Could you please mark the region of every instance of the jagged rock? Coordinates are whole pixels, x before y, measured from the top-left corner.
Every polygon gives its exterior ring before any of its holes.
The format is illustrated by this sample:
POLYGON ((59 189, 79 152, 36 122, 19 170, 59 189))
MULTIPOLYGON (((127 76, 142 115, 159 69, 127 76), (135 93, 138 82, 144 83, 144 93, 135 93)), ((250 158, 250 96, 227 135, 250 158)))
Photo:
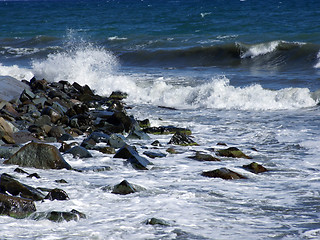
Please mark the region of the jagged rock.
POLYGON ((13 138, 13 131, 9 124, 8 123, 4 118, 0 117, 0 136, 3 141, 10 144, 16 143, 15 142, 13 138))
POLYGON ((74 140, 74 138, 71 134, 67 133, 62 134, 59 138, 58 136, 57 140, 60 142, 63 141, 67 141, 74 140))
POLYGON ((126 145, 125 139, 122 135, 116 134, 111 134, 111 135, 108 142, 109 145, 114 148, 121 148, 126 145))
POLYGON ((32 173, 34 174, 30 174, 26 177, 30 178, 34 177, 38 179, 41 178, 38 173, 32 173))
POLYGON ((17 152, 20 148, 21 147, 5 146, 0 146, 0 158, 8 159, 9 158, 17 152))
POLYGON ((11 196, 4 194, 0 193, 0 215, 6 215, 17 218, 23 218, 28 216, 37 210, 34 203, 32 200, 18 197, 11 196))
POLYGON ((69 144, 64 142, 63 143, 62 141, 61 146, 59 149, 60 152, 65 152, 71 149, 72 147, 77 146, 78 146, 78 143, 77 142, 73 142, 69 144))
POLYGON ((133 168, 140 170, 147 170, 147 165, 152 164, 152 163, 145 158, 140 156, 134 148, 128 145, 123 146, 125 147, 120 148, 114 156, 114 158, 120 158, 127 159, 129 163, 133 166, 133 168))
POLYGON ((147 219, 145 222, 146 225, 156 225, 167 226, 171 226, 169 225, 171 224, 166 221, 162 219, 154 218, 149 218, 151 219, 147 219))
POLYGON ((191 130, 186 128, 180 128, 172 126, 161 126, 159 127, 152 127, 144 128, 144 132, 156 135, 163 135, 174 134, 178 132, 182 133, 186 135, 191 135, 191 130))
POLYGON ((136 139, 145 140, 149 140, 150 138, 146 133, 139 129, 135 127, 132 127, 134 128, 130 130, 128 135, 127 138, 128 139, 136 139))
POLYGON ((51 145, 47 144, 31 142, 23 147, 11 157, 8 160, 4 161, 4 164, 14 164, 18 165, 22 167, 32 167, 42 169, 63 169, 61 168, 71 169, 71 166, 65 161, 57 148, 51 145))
POLYGON ((42 115, 42 116, 35 120, 34 124, 38 126, 49 125, 53 124, 51 123, 51 119, 50 116, 46 115, 42 115))
POLYGON ((120 91, 113 91, 109 97, 111 99, 122 100, 126 98, 127 98, 128 94, 120 91))
POLYGON ((125 132, 129 132, 132 127, 133 122, 131 117, 127 116, 124 112, 114 112, 114 114, 110 117, 107 120, 107 122, 113 125, 123 125, 124 129, 125 132))
POLYGON ((187 157, 189 158, 200 161, 221 161, 221 160, 217 158, 212 156, 212 155, 200 153, 201 152, 195 152, 197 153, 193 156, 187 157))
POLYGON ((246 177, 229 169, 225 168, 221 168, 219 169, 218 169, 211 171, 202 172, 202 176, 213 178, 220 178, 228 180, 229 179, 246 179, 246 177))
POLYGON ((33 220, 41 220, 46 219, 54 222, 73 221, 78 221, 81 219, 85 219, 86 217, 86 215, 85 214, 73 209, 69 212, 49 211, 51 212, 37 212, 32 214, 29 218, 33 220))
POLYGON ((260 173, 268 171, 266 168, 259 164, 255 162, 253 162, 247 165, 243 165, 243 168, 249 171, 257 174, 260 173))
POLYGON ((151 158, 162 158, 167 156, 166 154, 158 152, 145 151, 144 153, 143 151, 143 154, 151 158))
POLYGON ((63 134, 67 134, 66 133, 63 127, 61 126, 53 126, 48 133, 48 136, 51 137, 60 138, 63 134))
POLYGON ((94 140, 97 143, 103 142, 104 143, 108 143, 108 142, 110 138, 110 136, 109 135, 102 132, 92 132, 88 137, 87 139, 89 140, 90 139, 94 140))
POLYGON ((55 200, 68 200, 70 199, 66 192, 65 191, 61 189, 56 188, 50 191, 49 192, 45 197, 45 199, 48 199, 52 201, 55 200))
POLYGON ((44 195, 36 189, 30 186, 23 184, 16 180, 11 176, 7 174, 3 173, 0 178, 0 191, 1 193, 5 193, 7 192, 14 196, 20 195, 21 197, 29 199, 36 201, 42 200, 44 197, 44 195))
POLYGON ((43 109, 41 113, 43 115, 47 115, 49 116, 52 123, 56 123, 60 118, 61 120, 62 115, 56 110, 51 107, 47 107, 43 109))
POLYGON ((122 181, 122 182, 118 184, 113 187, 112 193, 117 194, 124 195, 134 193, 144 188, 140 187, 137 187, 139 186, 132 184, 125 180, 122 181))
POLYGON ((140 120, 137 121, 140 127, 143 128, 149 128, 151 125, 149 119, 144 119, 146 120, 142 120, 138 121, 140 120))
POLYGON ((153 146, 161 147, 162 146, 160 142, 157 140, 156 140, 150 144, 153 146))
POLYGON ((176 132, 172 137, 169 142, 168 144, 172 144, 184 146, 191 146, 198 145, 197 143, 193 141, 190 137, 185 134, 180 132, 176 132))
POLYGON ((67 154, 72 154, 74 158, 78 157, 79 158, 88 158, 92 157, 91 153, 85 148, 80 146, 75 146, 65 152, 67 154))
POLYGON ((218 150, 217 153, 217 155, 225 157, 239 158, 243 158, 250 159, 252 158, 246 155, 241 151, 238 148, 234 147, 230 147, 230 148, 218 150))

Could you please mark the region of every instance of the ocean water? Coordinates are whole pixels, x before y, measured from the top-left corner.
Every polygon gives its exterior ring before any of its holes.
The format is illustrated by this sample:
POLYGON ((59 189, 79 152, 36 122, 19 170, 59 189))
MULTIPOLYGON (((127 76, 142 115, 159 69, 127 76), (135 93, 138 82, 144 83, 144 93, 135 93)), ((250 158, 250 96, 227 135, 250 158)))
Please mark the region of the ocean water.
MULTIPOLYGON (((157 1, 153 0, 112 0, 36 1, 0 1, 0 75, 29 80, 34 76, 52 81, 66 80, 90 85, 98 94, 107 95, 116 89, 129 93, 126 103, 133 108, 127 111, 138 119, 148 118, 153 126, 170 125, 190 128, 198 146, 176 148, 184 153, 151 160, 155 165, 149 171, 136 171, 118 159, 94 151, 91 159, 75 159, 68 155, 63 156, 74 168, 87 167, 110 166, 112 171, 79 173, 62 170, 46 171, 26 168, 27 172, 37 172, 42 178, 30 179, 13 172, 16 166, 0 165, 0 173, 13 174, 24 183, 37 187, 63 188, 72 200, 35 203, 38 211, 78 209, 88 217, 77 222, 53 223, 47 220, 16 219, 0 216, 0 239, 320 239, 320 137, 320 30, 320 2, 315 0, 270 1, 178 0, 157 1), (219 141, 239 148, 254 159, 224 159, 220 162, 198 162, 188 158, 197 150, 215 155, 210 149, 219 147, 219 141), (244 175, 249 179, 230 181, 206 178, 200 175, 202 171, 212 170, 225 166, 244 175), (119 183, 124 179, 144 187, 145 191, 119 197, 102 188, 119 183), (245 171, 241 166, 255 160, 272 171, 257 175, 245 171), (144 221, 152 216, 169 222, 170 226, 145 226, 144 221), (62 185, 53 181, 63 178, 69 183, 62 185), (175 107, 176 111, 157 106, 175 107)), ((141 156, 154 139, 166 146, 157 150, 164 153, 171 136, 151 136, 152 140, 127 142, 136 145, 141 156)))

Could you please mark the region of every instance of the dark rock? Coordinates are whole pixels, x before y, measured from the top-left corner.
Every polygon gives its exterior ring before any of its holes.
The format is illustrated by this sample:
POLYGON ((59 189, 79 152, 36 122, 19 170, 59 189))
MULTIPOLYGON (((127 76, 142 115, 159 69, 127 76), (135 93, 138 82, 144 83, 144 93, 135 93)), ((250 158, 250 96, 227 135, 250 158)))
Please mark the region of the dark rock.
POLYGON ((191 135, 191 130, 186 128, 180 128, 172 126, 161 126, 159 127, 152 127, 144 128, 144 132, 156 135, 163 135, 174 134, 179 132, 184 134, 187 135, 191 135))
POLYGON ((178 152, 173 148, 171 147, 167 149, 166 152, 170 153, 171 154, 177 154, 178 152))
POLYGON ((120 91, 113 91, 109 97, 111 99, 122 100, 126 98, 127 98, 128 94, 120 91))
POLYGON ((52 124, 50 116, 46 115, 42 115, 42 116, 35 120, 34 124, 37 126, 50 125, 52 124))
POLYGON ((145 224, 150 225, 156 225, 167 226, 171 226, 169 225, 171 224, 166 221, 162 219, 154 218, 149 218, 151 219, 147 219, 145 222, 145 224))
POLYGON ((13 171, 15 172, 24 174, 28 174, 29 176, 29 173, 20 168, 17 168, 13 171))
POLYGON ((67 134, 66 133, 63 127, 61 126, 53 126, 48 133, 48 136, 51 137, 60 138, 63 134, 67 134))
POLYGON ((225 168, 221 168, 219 169, 215 169, 217 170, 203 172, 201 175, 206 177, 215 178, 220 178, 228 180, 229 179, 247 179, 246 177, 229 169, 225 168))
POLYGON ((179 132, 178 132, 174 134, 170 140, 168 144, 172 144, 184 146, 191 146, 198 145, 197 143, 193 141, 190 137, 183 133, 179 132))
POLYGON ((151 126, 149 119, 144 119, 146 120, 144 120, 139 121, 138 119, 138 123, 141 128, 147 128, 151 126))
POLYGON ((169 110, 177 110, 177 108, 164 106, 159 106, 157 107, 169 110))
POLYGON ((65 191, 61 189, 56 188, 52 190, 46 195, 45 199, 48 199, 52 201, 55 200, 69 200, 69 197, 65 191))
POLYGON ((111 117, 107 119, 107 122, 113 125, 121 125, 121 123, 124 127, 125 132, 129 132, 132 127, 132 118, 126 115, 125 113, 121 112, 114 112, 114 113, 111 117))
POLYGON ((7 192, 14 196, 20 195, 21 197, 29 199, 36 201, 42 200, 44 197, 44 195, 33 187, 23 184, 16 180, 11 176, 7 174, 3 173, 0 178, 0 191, 1 193, 5 193, 7 192))
POLYGON ((30 178, 34 177, 38 179, 41 178, 37 173, 34 173, 29 175, 26 177, 30 178))
POLYGON ((113 192, 111 193, 124 195, 133 193, 137 192, 137 190, 134 185, 130 184, 128 181, 124 180, 119 184, 115 185, 112 191, 113 192))
POLYGON ((63 169, 61 168, 71 169, 71 167, 63 158, 57 148, 51 145, 47 144, 32 142, 24 146, 9 159, 3 162, 6 164, 14 164, 18 165, 22 167, 31 167, 43 169, 63 169))
POLYGON ((153 146, 161 147, 162 146, 160 142, 157 140, 156 140, 150 144, 153 146))
POLYGON ((80 146, 75 146, 65 152, 67 154, 72 154, 74 158, 78 157, 79 158, 88 158, 92 157, 91 153, 85 148, 80 146))
POLYGON ((41 220, 46 219, 54 222, 73 221, 78 221, 81 219, 85 219, 86 217, 86 215, 85 214, 73 209, 69 212, 49 211, 51 212, 39 212, 32 214, 29 218, 33 220, 41 220))
POLYGON ((42 110, 41 115, 47 115, 49 116, 52 123, 56 123, 62 116, 59 112, 51 107, 47 107, 42 110))
POLYGON ((109 171, 113 169, 109 166, 100 166, 98 167, 91 167, 81 168, 80 171, 83 172, 90 172, 88 171, 96 172, 100 172, 109 171))
POLYGON ((243 158, 250 159, 252 158, 246 155, 241 151, 238 148, 234 147, 230 147, 230 148, 218 150, 217 153, 220 156, 226 157, 239 158, 243 158))
POLYGON ((69 183, 67 181, 63 179, 58 179, 60 180, 55 180, 56 183, 69 183))
POLYGON ((27 89, 24 89, 20 96, 19 100, 22 102, 23 102, 34 99, 35 98, 35 94, 31 91, 27 89))
POLYGON ((138 128, 134 127, 129 131, 129 133, 127 137, 127 139, 136 139, 145 140, 149 140, 150 138, 147 134, 138 128))
POLYGON ((243 168, 249 171, 257 174, 260 173, 268 171, 266 168, 259 164, 255 162, 253 162, 247 165, 243 165, 243 168))
POLYGON ((62 141, 67 141, 74 140, 73 136, 72 135, 68 133, 65 133, 63 134, 59 137, 56 139, 61 142, 62 141))
POLYGON ((97 145, 96 141, 95 141, 92 139, 87 138, 86 140, 85 138, 81 144, 81 147, 83 147, 90 150, 94 150, 96 147, 96 143, 97 145))
POLYGON ((221 161, 221 160, 217 158, 212 156, 212 155, 200 153, 201 152, 195 152, 197 153, 193 156, 190 156, 189 158, 200 161, 221 161))
POLYGON ((112 147, 98 147, 95 149, 102 153, 107 154, 115 154, 116 152, 114 148, 112 147))
POLYGON ((114 156, 114 158, 119 158, 128 159, 128 162, 131 163, 134 168, 140 170, 147 170, 147 165, 152 164, 152 163, 145 158, 141 157, 134 148, 128 145, 123 146, 125 147, 120 148, 114 156))
POLYGON ((110 136, 109 135, 102 132, 92 132, 88 137, 87 139, 92 139, 97 143, 103 142, 104 143, 108 143, 108 142, 110 138, 110 136))
POLYGON ((151 158, 161 158, 166 157, 166 154, 158 152, 145 151, 144 153, 143 151, 143 154, 151 158))
POLYGON ((23 218, 28 216, 32 213, 36 211, 35 203, 31 200, 18 197, 11 196, 4 194, 0 193, 0 215, 6 215, 17 218, 23 218))
POLYGON ((60 152, 65 152, 69 150, 75 146, 78 146, 78 143, 77 142, 73 142, 69 144, 64 142, 63 143, 62 141, 61 146, 59 149, 60 152))
POLYGON ((217 145, 218 146, 227 146, 227 144, 222 142, 218 142, 217 145))

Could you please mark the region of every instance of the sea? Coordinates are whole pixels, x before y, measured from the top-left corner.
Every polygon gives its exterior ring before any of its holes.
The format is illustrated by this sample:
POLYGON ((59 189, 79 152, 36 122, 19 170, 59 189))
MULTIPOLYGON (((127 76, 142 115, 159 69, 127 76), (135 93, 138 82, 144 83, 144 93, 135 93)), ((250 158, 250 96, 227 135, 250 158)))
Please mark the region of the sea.
MULTIPOLYGON (((110 155, 92 151, 93 157, 88 159, 74 158, 67 154, 63 156, 73 168, 88 168, 85 172, 25 168, 29 173, 37 172, 42 178, 33 180, 13 171, 17 167, 0 164, 0 173, 12 174, 20 181, 35 187, 60 188, 68 193, 70 201, 36 202, 37 212, 75 210, 86 213, 87 219, 58 223, 47 220, 17 219, 0 215, 0 239, 180 239, 248 239, 320 239, 320 0, 314 0, 239 0, 44 0, 0 1, 0 78, 9 76, 21 80, 29 80, 33 77, 50 81, 65 80, 89 85, 98 94, 105 96, 119 90, 128 93, 126 101, 129 114, 140 120, 149 119, 152 126, 172 126, 190 128, 194 139, 200 146, 174 146, 179 154, 166 153, 171 135, 150 135, 151 140, 127 140, 128 144, 135 145, 141 157, 146 149, 167 154, 165 158, 148 159, 155 164, 146 171, 138 171, 110 155), (215 156, 215 149, 227 148, 220 143, 240 149, 253 159, 219 157, 221 162, 201 162, 188 158, 198 151, 215 156), (202 177, 201 172, 225 167, 244 175, 249 179, 229 180, 202 177), (116 195, 105 189, 125 179, 146 189, 130 195, 116 195), (245 170, 241 167, 254 161, 266 167, 268 172, 255 174, 245 170), (167 222, 169 226, 145 224, 149 218, 158 218, 167 222), (89 169, 109 165, 110 171, 94 172, 89 169), (151 143, 156 139, 164 146, 153 150, 151 143), (67 184, 55 183, 56 179, 66 179, 67 184)), ((81 141, 85 135, 76 140, 81 141)))

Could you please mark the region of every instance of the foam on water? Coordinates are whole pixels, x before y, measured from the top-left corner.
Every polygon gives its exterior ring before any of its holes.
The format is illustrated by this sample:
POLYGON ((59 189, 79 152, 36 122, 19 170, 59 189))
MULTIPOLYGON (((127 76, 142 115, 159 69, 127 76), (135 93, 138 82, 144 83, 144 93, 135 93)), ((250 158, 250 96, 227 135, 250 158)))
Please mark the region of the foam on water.
MULTIPOLYGON (((257 44, 253 45, 248 48, 248 49, 241 53, 241 58, 253 58, 257 56, 262 55, 275 51, 282 41, 270 41, 272 42, 257 44)), ((240 47, 241 49, 242 45, 242 44, 238 44, 240 47)))
POLYGON ((31 70, 30 69, 22 68, 16 65, 10 66, 3 66, 0 62, 0 76, 10 76, 16 79, 20 80, 27 79, 25 80, 30 80, 33 76, 33 74, 31 70))
POLYGON ((317 62, 314 66, 314 68, 320 68, 320 50, 317 55, 317 62))

